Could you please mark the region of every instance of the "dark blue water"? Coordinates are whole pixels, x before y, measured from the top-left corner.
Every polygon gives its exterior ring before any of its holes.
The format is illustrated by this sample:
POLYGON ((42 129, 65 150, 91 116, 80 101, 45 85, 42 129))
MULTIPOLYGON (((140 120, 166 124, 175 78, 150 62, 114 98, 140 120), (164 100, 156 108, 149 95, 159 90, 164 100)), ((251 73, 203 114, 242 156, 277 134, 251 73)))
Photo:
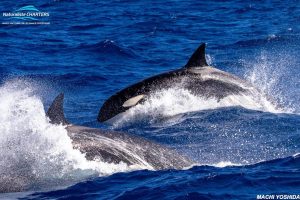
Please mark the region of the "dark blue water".
MULTIPOLYGON (((179 1, 85 1, 62 0, 56 1, 5 1, 1 1, 0 12, 8 12, 27 5, 33 5, 41 11, 50 13, 49 25, 0 25, 0 78, 1 82, 0 95, 1 104, 6 106, 5 96, 9 96, 6 101, 14 102, 19 98, 18 94, 29 88, 34 97, 40 99, 46 109, 58 93, 65 92, 65 110, 67 119, 76 124, 117 130, 144 137, 173 148, 197 162, 198 166, 184 170, 151 171, 143 170, 120 172, 116 171, 108 176, 93 177, 87 176, 66 186, 62 177, 56 184, 56 189, 39 187, 39 182, 33 182, 28 186, 30 193, 6 194, 5 198, 44 199, 241 199, 256 199, 257 195, 270 194, 300 194, 300 159, 297 155, 300 151, 300 106, 300 75, 300 5, 299 1, 213 1, 201 2, 189 0, 179 1), (259 105, 249 106, 249 102, 243 101, 237 106, 224 107, 213 101, 203 102, 199 106, 194 98, 184 94, 182 90, 168 91, 148 105, 141 108, 142 114, 138 115, 138 111, 131 112, 121 120, 110 124, 100 124, 96 120, 99 109, 107 98, 119 90, 144 78, 183 66, 196 48, 202 42, 207 43, 207 57, 211 65, 245 79, 253 84, 272 100, 260 100, 259 105)), ((13 143, 7 151, 4 144, 11 138, 21 137, 22 128, 32 126, 32 121, 23 120, 18 113, 12 117, 8 117, 2 109, 0 147, 1 152, 0 175, 5 173, 14 174, 9 166, 18 166, 18 156, 10 156, 11 160, 3 161, 8 152, 19 155, 11 149, 17 148, 23 151, 36 151, 21 143, 13 143), (18 127, 8 132, 15 137, 3 133, 7 124, 14 124, 18 127)), ((47 165, 41 165, 45 170, 36 170, 31 162, 26 163, 39 180, 47 181, 53 171, 47 171, 47 165)), ((35 145, 47 146, 40 140, 34 140, 35 145)), ((21 105, 12 103, 13 108, 21 105)), ((35 161, 43 158, 35 157, 35 161)))

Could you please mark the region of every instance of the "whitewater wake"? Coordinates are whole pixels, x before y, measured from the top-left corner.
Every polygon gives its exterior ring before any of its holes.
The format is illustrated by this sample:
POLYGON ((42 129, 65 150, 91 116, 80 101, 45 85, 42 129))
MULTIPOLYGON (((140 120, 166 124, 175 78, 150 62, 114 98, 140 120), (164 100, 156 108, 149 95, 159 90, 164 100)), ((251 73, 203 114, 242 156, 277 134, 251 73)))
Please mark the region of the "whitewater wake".
POLYGON ((113 173, 132 170, 141 168, 141 166, 127 166, 125 163, 113 164, 106 163, 99 160, 91 161, 86 160, 85 155, 78 150, 73 149, 72 142, 64 126, 51 124, 46 116, 42 102, 39 97, 34 95, 34 90, 28 82, 14 80, 6 83, 0 87, 0 118, 1 122, 0 127, 0 192, 8 192, 28 190, 37 190, 54 187, 68 186, 84 179, 91 177, 109 175, 113 173))
POLYGON ((128 110, 124 113, 114 118, 111 122, 115 128, 129 123, 133 121, 141 120, 150 118, 150 121, 156 121, 162 119, 167 119, 173 116, 177 116, 184 113, 206 110, 228 107, 234 107, 239 106, 248 109, 274 113, 282 113, 287 112, 285 109, 276 105, 275 102, 270 101, 265 95, 260 93, 255 89, 249 94, 230 95, 220 100, 213 98, 206 98, 192 94, 189 90, 175 86, 172 88, 164 89, 151 94, 145 102, 139 104, 128 110))

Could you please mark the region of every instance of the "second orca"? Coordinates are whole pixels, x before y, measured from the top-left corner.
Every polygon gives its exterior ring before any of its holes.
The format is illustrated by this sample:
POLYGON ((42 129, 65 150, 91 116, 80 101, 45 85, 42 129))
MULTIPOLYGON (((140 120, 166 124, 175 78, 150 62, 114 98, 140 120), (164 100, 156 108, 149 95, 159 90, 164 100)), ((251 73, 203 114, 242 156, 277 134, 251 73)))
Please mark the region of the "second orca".
POLYGON ((246 95, 254 91, 257 91, 252 85, 236 76, 208 65, 205 56, 205 44, 203 42, 193 54, 185 66, 179 69, 154 76, 132 85, 118 92, 107 99, 101 108, 98 115, 98 121, 102 122, 106 121, 146 100, 149 95, 157 91, 174 87, 176 84, 189 91, 194 95, 202 97, 206 99, 213 98, 219 101, 230 95, 246 95))

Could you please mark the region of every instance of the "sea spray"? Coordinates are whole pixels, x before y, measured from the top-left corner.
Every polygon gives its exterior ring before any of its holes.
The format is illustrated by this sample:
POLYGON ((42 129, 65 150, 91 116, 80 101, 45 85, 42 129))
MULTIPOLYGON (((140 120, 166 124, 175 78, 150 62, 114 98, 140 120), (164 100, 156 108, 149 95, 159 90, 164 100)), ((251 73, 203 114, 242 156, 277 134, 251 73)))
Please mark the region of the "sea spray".
POLYGON ((68 135, 64 125, 52 125, 46 116, 42 102, 34 93, 34 89, 27 81, 14 80, 6 83, 0 87, 0 188, 0 192, 31 190, 43 189, 53 187, 58 187, 70 185, 87 178, 92 177, 107 175, 118 172, 133 170, 124 163, 114 164, 105 163, 99 160, 91 161, 87 161, 84 154, 73 148, 72 141, 68 135))
POLYGON ((297 102, 297 95, 295 98, 294 92, 291 93, 290 91, 296 91, 297 87, 295 90, 290 90, 298 81, 297 77, 293 73, 295 63, 295 59, 287 53, 283 48, 279 50, 265 51, 262 50, 256 58, 250 62, 247 60, 241 60, 242 65, 247 69, 243 77, 256 87, 260 89, 264 95, 270 97, 269 100, 272 100, 273 105, 275 105, 277 110, 280 110, 285 113, 298 113, 299 108, 297 102))
POLYGON ((151 121, 155 121, 159 118, 160 119, 169 119, 170 117, 177 116, 184 113, 191 112, 215 109, 219 108, 240 106, 247 109, 256 110, 267 112, 278 113, 285 112, 279 108, 267 99, 265 95, 254 89, 248 94, 230 95, 220 100, 213 98, 207 98, 193 94, 189 90, 181 88, 178 86, 174 86, 174 87, 157 91, 149 96, 146 101, 133 107, 111 121, 115 128, 128 124, 130 122, 138 120, 142 120, 146 118, 151 121))

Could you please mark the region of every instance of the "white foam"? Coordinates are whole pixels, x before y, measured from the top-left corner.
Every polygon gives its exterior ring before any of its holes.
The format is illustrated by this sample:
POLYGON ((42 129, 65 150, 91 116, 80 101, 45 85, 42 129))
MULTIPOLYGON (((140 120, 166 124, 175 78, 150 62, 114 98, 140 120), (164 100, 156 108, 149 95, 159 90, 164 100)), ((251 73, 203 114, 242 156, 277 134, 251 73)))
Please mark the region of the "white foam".
POLYGON ((277 106, 268 101, 266 97, 259 93, 258 91, 254 90, 249 94, 230 95, 224 98, 219 101, 214 98, 206 98, 192 94, 189 90, 181 88, 179 86, 175 86, 171 88, 158 91, 154 93, 143 103, 135 106, 128 110, 124 113, 115 118, 112 122, 115 127, 120 126, 129 121, 134 120, 142 119, 145 117, 149 117, 154 120, 158 118, 166 118, 184 113, 205 110, 227 107, 240 106, 248 109, 257 110, 276 113, 283 112, 277 106))
POLYGON ((295 158, 296 158, 300 157, 300 153, 297 153, 292 156, 295 158))
POLYGON ((233 163, 229 161, 222 161, 213 165, 211 165, 215 167, 222 168, 232 166, 242 166, 244 165, 240 164, 233 163))
POLYGON ((84 155, 79 150, 73 149, 72 142, 64 126, 50 124, 48 118, 46 117, 43 105, 40 99, 36 96, 29 84, 22 81, 14 81, 4 84, 0 89, 0 187, 0 191, 24 189, 39 189, 54 186, 72 184, 88 177, 108 175, 112 173, 144 168, 141 166, 128 166, 124 163, 114 164, 105 163, 98 160, 94 161, 87 161, 84 155))

